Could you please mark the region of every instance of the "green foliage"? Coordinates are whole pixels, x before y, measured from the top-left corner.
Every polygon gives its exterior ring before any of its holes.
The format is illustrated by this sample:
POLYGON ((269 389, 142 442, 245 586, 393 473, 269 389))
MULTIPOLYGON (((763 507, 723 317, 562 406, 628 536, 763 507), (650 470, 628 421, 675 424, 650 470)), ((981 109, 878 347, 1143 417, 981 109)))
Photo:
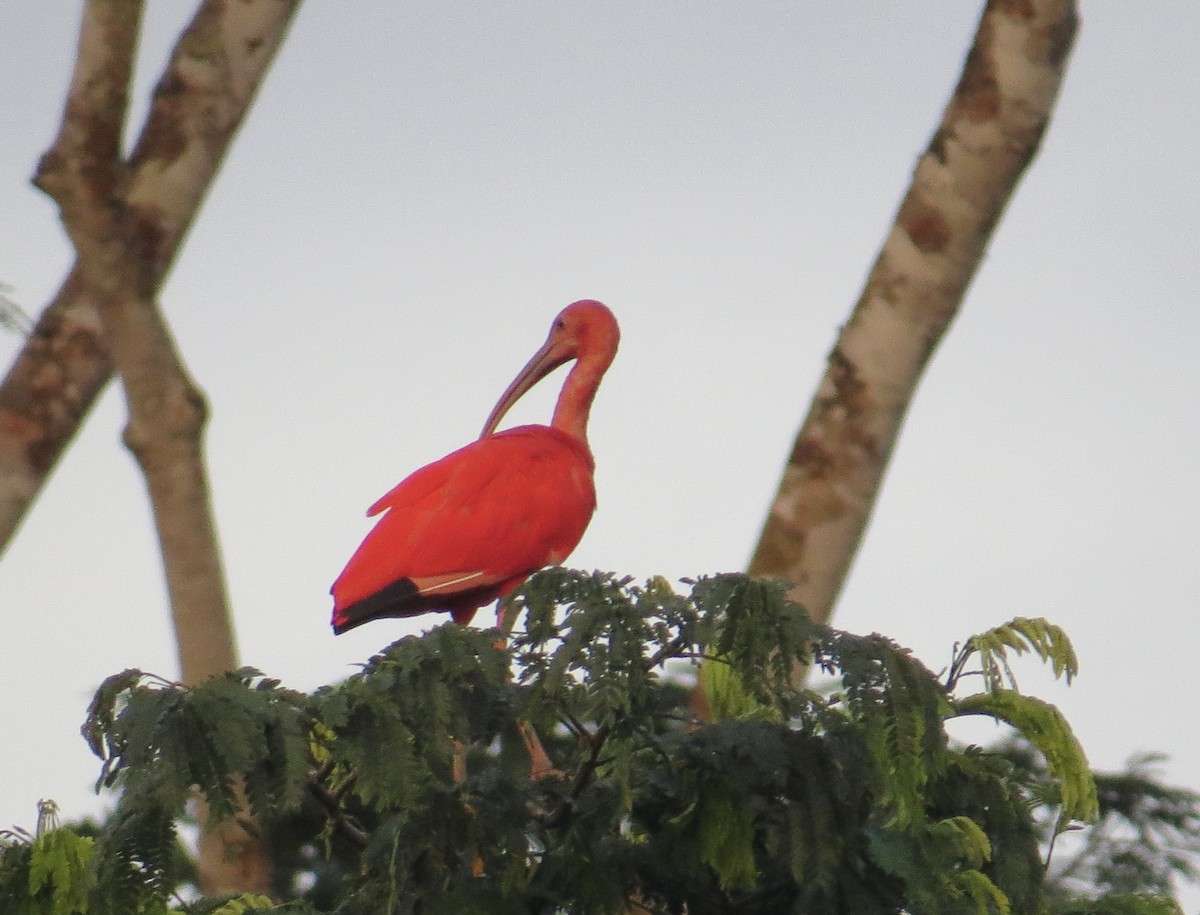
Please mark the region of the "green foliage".
POLYGON ((1044 756, 1053 790, 1041 798, 1058 803, 1060 810, 1055 833, 1070 829, 1073 822, 1093 822, 1098 814, 1096 786, 1083 749, 1059 710, 1044 701, 1021 694, 1007 655, 1008 648, 1019 654, 1032 650, 1042 661, 1050 663, 1056 678, 1065 677, 1068 683, 1078 672, 1078 662, 1072 645, 1062 629, 1042 619, 1018 618, 973 637, 956 653, 947 680, 950 690, 960 683, 971 658, 977 657, 986 692, 956 699, 953 703, 955 715, 984 715, 1009 724, 1044 756))
POLYGON ((190 690, 131 669, 106 679, 96 694, 82 730, 90 747, 103 761, 99 784, 155 797, 162 810, 179 810, 189 797, 192 786, 198 786, 215 818, 229 818, 239 810, 239 784, 243 786, 253 815, 294 807, 305 792, 309 755, 305 742, 309 720, 302 710, 307 696, 283 688, 250 667, 210 679, 190 690))
POLYGON ((1111 894, 1096 900, 1091 900, 1074 904, 1067 908, 1059 910, 1060 915, 1183 915, 1183 911, 1174 900, 1151 894, 1111 894))
MULTIPOLYGON (((1134 757, 1121 772, 1095 774, 1098 802, 1096 825, 1056 847, 1047 873, 1046 896, 1054 913, 1093 911, 1138 911, 1137 906, 1152 906, 1147 911, 1174 911, 1160 908, 1171 891, 1172 878, 1196 881, 1200 859, 1200 793, 1163 784, 1154 769, 1160 757, 1144 755, 1134 757), (1152 905, 1146 900, 1155 898, 1160 901, 1152 905)), ((1010 761, 1030 796, 1055 797, 1057 788, 1044 759, 1027 743, 1014 741, 997 748, 997 753, 1010 761)), ((1043 844, 1051 844, 1057 823, 1053 817, 1039 816, 1031 822, 1043 844)))
POLYGON ((273 900, 265 896, 250 893, 246 893, 207 901, 188 907, 188 915, 255 915, 255 913, 277 912, 280 910, 275 908, 273 900))
POLYGON ((355 776, 349 790, 364 804, 381 808, 409 808, 438 785, 448 783, 454 743, 490 742, 503 720, 507 703, 504 654, 495 647, 496 633, 446 625, 433 629, 421 638, 405 638, 369 661, 362 672, 337 685, 319 690, 305 706, 312 720, 321 724, 321 734, 334 736, 321 742, 322 757, 334 767, 334 781, 346 774, 355 776))
POLYGON ((54 915, 71 915, 85 911, 90 880, 87 866, 92 855, 93 841, 60 828, 41 834, 33 843, 29 863, 29 889, 32 896, 49 894, 51 903, 50 910, 54 915))
POLYGON ((1058 878, 1101 887, 1120 894, 1133 895, 1142 888, 1150 888, 1160 893, 1169 893, 1172 875, 1194 881, 1198 875, 1197 862, 1200 858, 1200 796, 1197 792, 1164 785, 1155 774, 1155 766, 1161 759, 1152 754, 1134 757, 1123 772, 1098 774, 1096 782, 1099 801, 1099 825, 1088 834, 1081 851, 1058 871, 1058 878))
POLYGON ((780 722, 779 714, 773 708, 756 703, 744 688, 730 665, 721 659, 714 659, 700 665, 695 671, 697 688, 704 695, 708 711, 708 716, 717 721, 731 718, 780 722))
POLYGON ((1072 646, 1063 629, 1040 618, 1017 617, 1005 624, 970 638, 956 654, 949 678, 949 687, 954 688, 971 658, 978 657, 982 675, 988 692, 996 692, 1006 688, 1016 691, 1016 680, 1008 660, 1008 649, 1020 655, 1032 650, 1042 661, 1050 663, 1056 679, 1064 677, 1069 684, 1078 671, 1078 661, 1072 646))
MULTIPOLYGON (((249 668, 188 688, 128 670, 102 683, 84 725, 84 736, 101 760, 100 785, 117 791, 117 806, 92 841, 70 832, 45 844, 15 836, 0 849, 0 911, 65 914, 77 911, 233 915, 268 910, 268 899, 246 896, 181 903, 171 893, 186 879, 175 833, 189 799, 199 794, 217 815, 234 816, 245 798, 278 862, 275 914, 608 912, 769 913, 1050 913, 1085 898, 1046 885, 1041 855, 1054 830, 1095 815, 1097 795, 1081 749, 1057 709, 1017 692, 1009 655, 1031 652, 1069 678, 1077 667, 1065 634, 1043 621, 1019 619, 967 641, 943 681, 891 640, 815 626, 779 584, 730 574, 698 580, 680 594, 659 578, 642 586, 605 574, 552 570, 534 577, 511 602, 526 624, 502 647, 496 633, 445 625, 389 645, 347 680, 305 696, 249 668), (943 723, 966 713, 1003 720, 1032 743, 1039 771, 1001 753, 950 745, 943 723), (688 712, 679 674, 702 665, 716 722, 700 723, 688 712), (518 728, 537 730, 557 770, 532 781, 518 728), (816 667, 834 679, 832 690, 803 689, 794 671, 816 667), (960 698, 955 690, 976 663, 986 691, 960 698)), ((1160 911, 1161 885, 1115 886, 1096 911, 1160 911)), ((1161 793, 1154 803, 1180 830, 1192 828, 1195 800, 1161 793)))
POLYGON ((93 881, 89 866, 93 851, 93 841, 89 838, 79 836, 69 829, 55 828, 38 835, 33 841, 11 841, 0 845, 0 911, 14 915, 75 915, 86 912, 89 892, 93 881))
POLYGON ((1011 725, 1041 752, 1058 787, 1058 798, 1061 808, 1060 827, 1065 830, 1072 821, 1093 822, 1098 814, 1096 787, 1083 750, 1060 711, 1055 707, 1036 698, 1022 695, 1012 690, 999 689, 991 693, 968 696, 955 702, 958 715, 987 715, 1011 725))

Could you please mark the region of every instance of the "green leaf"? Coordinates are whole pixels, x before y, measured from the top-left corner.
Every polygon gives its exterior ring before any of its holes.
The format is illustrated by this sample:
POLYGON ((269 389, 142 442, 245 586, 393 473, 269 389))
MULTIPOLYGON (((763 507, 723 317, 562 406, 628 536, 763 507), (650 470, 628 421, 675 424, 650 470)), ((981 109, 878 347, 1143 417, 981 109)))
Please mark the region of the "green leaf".
POLYGON ((1095 782, 1082 747, 1060 711, 1054 706, 1041 700, 1009 690, 998 690, 993 692, 978 694, 955 700, 954 705, 957 715, 987 715, 1008 723, 1035 745, 1045 758, 1050 773, 1060 784, 1062 811, 1060 828, 1065 828, 1068 821, 1093 822, 1099 814, 1095 782))
MULTIPOLYGON (((202 787, 214 812, 232 812, 240 782, 266 836, 281 849, 281 886, 298 886, 297 873, 314 880, 312 890, 271 910, 280 914, 567 911, 587 915, 626 910, 632 899, 650 911, 884 915, 900 911, 941 915, 1061 912, 1071 893, 1050 894, 1037 841, 1050 835, 1042 799, 1063 803, 1060 826, 1094 812, 1096 792, 1082 752, 1056 708, 1016 692, 1011 661, 1032 652, 1069 680, 1078 667, 1066 635, 1043 620, 1018 618, 973 638, 956 656, 944 683, 906 650, 879 634, 860 636, 812 624, 779 583, 726 574, 703 578, 682 594, 661 578, 638 585, 608 573, 555 569, 534 575, 509 605, 522 616, 508 648, 496 646, 496 633, 445 624, 388 646, 345 681, 303 696, 248 668, 187 689, 130 669, 104 682, 90 710, 84 736, 103 761, 102 781, 121 793, 89 859, 90 915, 163 915, 182 881, 176 828, 193 784, 202 787), (1001 753, 948 745, 946 718, 985 713, 1028 735, 1048 762, 1035 776, 1001 753), (515 721, 534 723, 561 777, 532 781, 515 721), (688 710, 681 668, 699 665, 718 723, 699 725, 688 710), (986 683, 981 695, 953 701, 949 690, 977 658, 986 683), (796 666, 810 662, 832 676, 828 691, 805 690, 794 683, 796 666), (308 793, 309 770, 316 766, 322 791, 308 793), (451 765, 458 747, 466 775, 451 765)), ((1129 839, 1168 864, 1140 871, 1160 882, 1090 883, 1100 888, 1159 889, 1190 847, 1177 836, 1193 833, 1194 799, 1150 790, 1135 778, 1107 797, 1129 839)), ((38 862, 36 899, 30 894, 32 842, 0 838, 0 912, 45 915, 68 868, 51 858, 38 862)), ((243 895, 181 903, 196 915, 244 915, 270 902, 243 895)), ((1165 914, 1161 897, 1108 896, 1087 904, 1099 912, 1165 914)), ((60 914, 79 912, 77 893, 60 914)))
POLYGON ((218 907, 209 911, 206 915, 249 915, 253 913, 271 911, 274 907, 274 903, 270 898, 262 895, 250 893, 243 893, 226 900, 218 907))
POLYGON ((49 891, 52 896, 51 915, 74 915, 86 912, 89 891, 92 883, 92 876, 88 866, 93 853, 94 840, 76 834, 68 828, 57 828, 42 834, 33 842, 29 865, 29 893, 35 896, 44 891, 49 891))
POLYGON ((97 878, 88 915, 163 912, 166 908, 165 902, 178 879, 178 846, 173 815, 157 803, 154 789, 134 787, 123 795, 121 801, 96 839, 95 869, 97 878))
POLYGON ((708 653, 729 664, 743 690, 754 700, 765 705, 775 705, 787 700, 795 688, 796 669, 808 664, 810 659, 809 642, 811 635, 820 628, 813 624, 802 607, 787 597, 788 583, 777 580, 763 580, 741 575, 718 575, 697 580, 693 588, 692 599, 708 625, 704 627, 702 644, 708 653))
POLYGON ((142 671, 131 668, 107 677, 97 690, 89 707, 86 719, 81 731, 89 747, 95 755, 106 760, 110 754, 108 735, 113 731, 116 718, 124 695, 137 686, 146 675, 142 671))
POLYGON ((713 870, 721 887, 728 889, 749 889, 757 883, 758 875, 753 846, 755 831, 751 808, 725 784, 714 780, 705 784, 701 791, 697 807, 696 821, 700 839, 701 860, 713 870))
POLYGON ((966 897, 974 904, 976 915, 991 915, 996 912, 1000 915, 1011 915, 1011 905, 1005 894, 984 874, 978 870, 969 869, 954 875, 951 879, 952 886, 951 895, 966 897))
POLYGON ((727 719, 770 721, 780 723, 784 720, 782 712, 776 707, 759 702, 743 685, 739 676, 726 661, 719 659, 708 659, 700 666, 697 673, 697 687, 703 690, 707 700, 710 719, 716 721, 727 719))
POLYGON ((1184 915, 1183 910, 1176 901, 1168 897, 1149 894, 1119 894, 1113 893, 1091 900, 1087 900, 1069 905, 1059 910, 1058 915, 1184 915))
POLYGON ((924 816, 924 793, 929 780, 939 775, 946 763, 946 737, 942 722, 949 708, 943 688, 934 676, 908 652, 880 635, 862 636, 832 630, 816 640, 814 658, 823 669, 840 672, 844 694, 840 697, 848 713, 863 729, 862 738, 873 759, 880 805, 890 810, 896 825, 903 826, 924 816))
POLYGON ((931 834, 948 848, 952 850, 952 854, 968 867, 976 869, 991 859, 991 844, 986 834, 980 826, 969 817, 960 815, 941 820, 931 826, 931 834))
POLYGON ((969 638, 958 654, 952 667, 956 676, 961 672, 968 658, 973 654, 978 654, 981 668, 988 691, 994 691, 1006 688, 1017 691, 1015 676, 1009 664, 1008 653, 1010 649, 1019 655, 1031 651, 1043 661, 1050 663, 1056 678, 1065 678, 1068 685, 1078 672, 1078 660, 1070 640, 1062 629, 1042 618, 1017 617, 1003 625, 969 638))

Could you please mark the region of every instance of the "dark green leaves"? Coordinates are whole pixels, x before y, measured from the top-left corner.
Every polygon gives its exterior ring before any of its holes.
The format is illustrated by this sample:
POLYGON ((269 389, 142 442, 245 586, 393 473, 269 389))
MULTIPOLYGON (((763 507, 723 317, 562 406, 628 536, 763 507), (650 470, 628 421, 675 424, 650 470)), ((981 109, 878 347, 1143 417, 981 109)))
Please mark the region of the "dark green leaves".
MULTIPOLYGON (((511 601, 524 623, 504 646, 498 633, 445 625, 387 647, 344 682, 304 696, 248 668, 188 689, 129 669, 104 682, 89 711, 83 735, 102 761, 100 784, 120 792, 116 808, 92 842, 73 833, 0 841, 0 910, 35 913, 161 913, 183 877, 176 834, 185 803, 198 792, 218 818, 249 808, 285 863, 320 892, 281 879, 279 913, 571 912, 803 913, 810 915, 929 913, 1039 913, 1050 910, 1038 844, 1040 811, 1053 804, 1060 826, 1093 816, 1097 798, 1082 750, 1056 708, 1016 690, 1013 660, 1032 653, 1069 679, 1078 667, 1065 634, 1045 621, 1019 618, 964 642, 943 682, 891 640, 813 625, 780 584, 729 574, 698 580, 683 594, 659 578, 640 585, 609 575, 555 569, 536 576, 511 601), (987 714, 1025 736, 1047 763, 1035 776, 1002 754, 951 745, 943 727, 947 717, 987 714), (686 674, 703 666, 714 723, 698 722, 687 708, 686 674), (533 781, 518 730, 538 732, 557 772, 533 781), (805 689, 795 674, 807 666, 829 675, 828 689, 805 689), (969 674, 979 674, 984 691, 961 699, 955 692, 969 674)), ((1166 794, 1153 800, 1162 816, 1143 834, 1167 855, 1186 856, 1189 846, 1175 834, 1200 823, 1196 798, 1166 794)), ((1162 899, 1137 894, 1162 885, 1148 879, 1117 884, 1095 911, 1159 912, 1162 899)), ((267 904, 261 896, 189 902, 194 915, 245 915, 267 904)))
POLYGON ((239 776, 254 814, 295 806, 305 789, 309 758, 305 739, 308 727, 303 695, 285 689, 253 669, 247 668, 208 680, 191 690, 130 669, 105 681, 96 694, 82 730, 90 746, 104 760, 99 784, 150 798, 164 810, 177 816, 194 786, 203 794, 214 817, 229 818, 239 809, 239 776))
POLYGON ((424 792, 449 783, 455 743, 491 742, 508 715, 506 653, 496 647, 496 633, 447 624, 428 631, 422 638, 405 638, 369 660, 362 671, 339 684, 318 690, 306 706, 315 720, 322 722, 322 761, 335 765, 334 778, 340 772, 355 775, 350 789, 363 803, 383 808, 412 806, 424 792))

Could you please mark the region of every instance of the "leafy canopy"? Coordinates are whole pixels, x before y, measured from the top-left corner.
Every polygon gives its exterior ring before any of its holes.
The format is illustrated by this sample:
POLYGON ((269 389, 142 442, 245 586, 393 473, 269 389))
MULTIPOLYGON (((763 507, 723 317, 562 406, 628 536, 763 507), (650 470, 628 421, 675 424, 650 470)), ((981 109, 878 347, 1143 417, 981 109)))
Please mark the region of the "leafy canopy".
MULTIPOLYGON (((1009 655, 1032 653, 1069 680, 1078 668, 1065 633, 1042 620, 1019 619, 965 641, 942 678, 883 635, 859 636, 812 623, 781 584, 728 574, 698 580, 683 594, 659 578, 640 586, 608 574, 553 570, 539 574, 511 601, 525 624, 502 646, 497 633, 447 625, 393 643, 345 681, 304 694, 248 668, 188 688, 130 669, 105 680, 91 706, 82 732, 101 762, 99 786, 117 791, 116 808, 92 839, 61 828, 33 837, 9 834, 0 853, 0 911, 40 913, 185 911, 226 915, 269 909, 268 900, 250 896, 183 903, 172 894, 186 879, 176 836, 189 799, 199 793, 216 816, 235 816, 243 797, 276 850, 278 913, 580 912, 797 913, 1026 913, 1060 911, 1165 911, 1164 885, 1123 885, 1103 900, 1049 892, 1042 854, 1053 835, 1098 817, 1096 785, 1081 748, 1057 709, 1018 690, 1009 655), (951 745, 944 722, 959 715, 985 715, 1006 723, 1033 746, 1040 771, 1000 752, 951 745), (713 722, 700 722, 687 708, 685 678, 702 664, 713 722), (532 780, 519 732, 538 732, 557 771, 532 780), (803 689, 794 672, 813 665, 833 677, 833 690, 803 689), (980 673, 981 693, 959 695, 967 673, 980 673)), ((1196 798, 1166 797, 1181 818, 1196 814, 1196 798)))

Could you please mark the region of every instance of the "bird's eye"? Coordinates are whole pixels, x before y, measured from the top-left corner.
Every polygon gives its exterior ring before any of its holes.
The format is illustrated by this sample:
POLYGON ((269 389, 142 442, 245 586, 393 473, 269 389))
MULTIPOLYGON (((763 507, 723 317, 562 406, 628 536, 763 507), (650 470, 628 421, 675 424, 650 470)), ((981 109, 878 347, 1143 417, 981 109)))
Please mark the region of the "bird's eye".
POLYGON ((565 319, 559 318, 555 320, 553 328, 555 330, 561 331, 566 329, 566 324, 565 319))

